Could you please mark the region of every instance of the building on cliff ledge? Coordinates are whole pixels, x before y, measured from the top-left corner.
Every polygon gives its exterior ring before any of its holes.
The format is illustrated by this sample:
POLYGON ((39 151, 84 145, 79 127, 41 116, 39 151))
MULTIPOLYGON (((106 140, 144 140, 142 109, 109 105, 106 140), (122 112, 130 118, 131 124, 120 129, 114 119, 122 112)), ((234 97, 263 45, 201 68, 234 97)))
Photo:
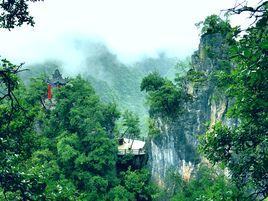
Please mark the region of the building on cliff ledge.
POLYGON ((121 138, 117 141, 119 141, 118 151, 118 155, 124 155, 128 154, 139 155, 145 155, 145 142, 143 141, 131 139, 123 138, 121 138))

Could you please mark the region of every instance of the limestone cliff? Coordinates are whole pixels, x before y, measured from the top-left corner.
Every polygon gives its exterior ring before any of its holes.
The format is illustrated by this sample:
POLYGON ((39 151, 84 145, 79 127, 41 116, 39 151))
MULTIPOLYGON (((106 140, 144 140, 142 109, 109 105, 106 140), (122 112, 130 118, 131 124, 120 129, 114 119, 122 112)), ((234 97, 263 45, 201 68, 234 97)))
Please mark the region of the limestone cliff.
MULTIPOLYGON (((204 83, 199 83, 189 82, 187 85, 188 91, 193 97, 193 101, 186 104, 186 110, 182 115, 175 119, 168 119, 156 118, 157 123, 160 134, 150 139, 148 151, 150 165, 153 179, 157 181, 162 186, 165 182, 165 178, 169 171, 179 171, 184 177, 188 177, 194 167, 194 165, 200 162, 200 157, 196 150, 198 142, 197 136, 204 133, 207 127, 213 125, 217 119, 224 119, 228 103, 227 98, 218 91, 217 88, 211 79, 205 79, 204 83), (207 125, 209 121, 211 125, 207 125)), ((217 33, 215 34, 202 36, 198 50, 193 54, 192 59, 193 70, 204 73, 204 77, 208 78, 213 72, 221 67, 221 60, 226 60, 225 55, 226 48, 223 36, 217 33)))

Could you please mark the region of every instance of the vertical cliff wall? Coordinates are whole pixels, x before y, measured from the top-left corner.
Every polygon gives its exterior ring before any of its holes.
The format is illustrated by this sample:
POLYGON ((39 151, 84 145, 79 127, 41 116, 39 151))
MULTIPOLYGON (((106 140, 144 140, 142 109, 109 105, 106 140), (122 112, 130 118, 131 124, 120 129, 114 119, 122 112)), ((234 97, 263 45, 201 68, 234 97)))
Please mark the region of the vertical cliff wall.
POLYGON ((225 115, 228 104, 228 99, 218 91, 211 79, 208 79, 213 72, 221 67, 221 60, 226 60, 224 52, 226 51, 224 40, 222 34, 217 34, 206 35, 202 36, 198 50, 193 54, 192 59, 193 70, 198 71, 203 73, 206 79, 201 83, 190 82, 187 84, 188 92, 194 97, 193 101, 186 103, 186 111, 180 116, 175 119, 168 119, 156 118, 157 123, 160 134, 152 138, 149 143, 148 153, 149 155, 149 166, 150 164, 153 179, 161 185, 164 185, 166 177, 169 171, 177 171, 183 175, 187 170, 191 170, 201 159, 196 150, 198 141, 197 140, 197 136, 205 132, 207 123, 214 124, 217 119, 223 119, 225 115))

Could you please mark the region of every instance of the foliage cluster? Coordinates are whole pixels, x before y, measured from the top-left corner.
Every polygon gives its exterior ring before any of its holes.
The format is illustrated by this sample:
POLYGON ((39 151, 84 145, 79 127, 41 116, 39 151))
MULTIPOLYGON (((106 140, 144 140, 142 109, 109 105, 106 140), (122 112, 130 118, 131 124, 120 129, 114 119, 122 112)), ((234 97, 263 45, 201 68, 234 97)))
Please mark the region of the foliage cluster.
POLYGON ((2 0, 0 4, 0 13, 1 11, 0 18, 0 28, 13 29, 14 27, 23 25, 24 23, 28 24, 32 26, 34 25, 34 21, 32 16, 30 16, 29 9, 29 2, 33 2, 40 1, 42 0, 19 0, 21 1, 13 0, 2 0))
POLYGON ((229 21, 222 20, 218 15, 211 15, 207 17, 206 17, 205 21, 202 21, 196 24, 197 27, 202 27, 201 31, 201 35, 204 36, 204 35, 208 35, 216 33, 220 33, 224 35, 229 34, 232 29, 231 24, 230 26, 229 21))
MULTIPOLYGON (((115 165, 117 161, 117 144, 113 135, 116 120, 120 117, 115 104, 102 104, 90 85, 80 77, 71 80, 69 84, 58 90, 54 90, 56 103, 55 107, 47 110, 45 100, 46 87, 44 83, 44 78, 34 78, 28 89, 24 87, 17 75, 21 66, 14 65, 3 59, 0 70, 1 76, 1 93, 3 93, 0 104, 1 122, 0 140, 1 139, 0 196, 1 200, 138 200, 151 200, 157 189, 149 182, 150 176, 148 170, 140 170, 121 172, 117 174, 115 165)), ((1 27, 11 29, 24 23, 34 24, 33 19, 28 12, 28 1, 3 1, 0 6, 5 12, 1 13, 1 27)), ((124 126, 131 136, 133 131, 135 135, 139 135, 138 119, 129 112, 125 117, 125 122, 124 126), (132 123, 131 119, 136 119, 132 123)))
POLYGON ((193 201, 191 200, 206 201, 210 200, 217 201, 224 200, 228 201, 241 200, 248 200, 229 179, 220 171, 213 168, 209 167, 205 164, 200 164, 193 178, 188 182, 181 179, 181 176, 175 173, 170 176, 169 181, 173 188, 168 190, 173 192, 167 192, 167 194, 176 194, 169 200, 176 201, 193 201))
POLYGON ((186 89, 182 87, 178 87, 171 81, 165 78, 161 77, 159 73, 155 72, 151 73, 142 80, 141 86, 141 90, 148 92, 148 103, 150 107, 149 111, 150 117, 164 117, 173 118, 177 117, 184 111, 185 103, 191 99, 191 96, 187 93, 186 89))
MULTIPOLYGON (((129 170, 120 173, 116 172, 117 152, 117 144, 111 133, 114 133, 115 120, 119 118, 119 114, 114 104, 105 104, 100 101, 90 84, 81 78, 81 76, 71 80, 66 86, 54 91, 56 104, 53 109, 45 110, 40 102, 45 94, 40 92, 45 89, 43 79, 39 78, 34 79, 28 89, 19 84, 18 89, 14 91, 20 105, 15 105, 15 110, 10 114, 11 107, 10 102, 7 98, 1 100, 0 111, 5 118, 1 118, 1 155, 1 188, 2 194, 0 199, 13 200, 114 200, 121 196, 123 200, 151 200, 156 188, 150 182, 150 176, 147 170, 129 170)), ((129 121, 124 126, 128 128, 129 121)), ((138 126, 133 125, 128 130, 138 126)))
POLYGON ((218 78, 219 84, 225 92, 227 96, 235 101, 228 111, 228 117, 240 120, 236 127, 227 127, 219 122, 201 138, 201 149, 207 158, 215 163, 221 163, 231 171, 232 178, 241 189, 247 189, 255 200, 261 198, 268 196, 268 158, 267 160, 268 150, 267 138, 268 132, 267 122, 268 116, 268 95, 268 77, 267 66, 268 62, 267 57, 268 46, 267 1, 261 3, 257 8, 243 7, 234 11, 240 12, 249 11, 256 22, 250 27, 246 29, 242 36, 234 34, 233 37, 238 39, 229 44, 229 55, 235 65, 231 72, 227 73, 223 71, 218 74, 218 78))

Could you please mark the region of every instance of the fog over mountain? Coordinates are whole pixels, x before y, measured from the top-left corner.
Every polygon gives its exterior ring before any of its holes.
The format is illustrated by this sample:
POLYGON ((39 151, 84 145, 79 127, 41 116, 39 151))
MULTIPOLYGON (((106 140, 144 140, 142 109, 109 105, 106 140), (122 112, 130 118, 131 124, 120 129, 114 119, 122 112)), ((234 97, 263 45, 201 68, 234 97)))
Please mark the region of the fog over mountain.
MULTIPOLYGON (((84 57, 84 52, 83 41, 99 42, 106 45, 110 51, 117 55, 118 59, 126 63, 134 62, 145 56, 155 57, 161 52, 166 52, 167 55, 174 56, 181 58, 191 55, 198 45, 198 30, 194 24, 205 19, 206 15, 214 13, 219 15, 223 9, 232 7, 238 3, 232 0, 220 1, 211 0, 199 1, 158 0, 136 1, 122 0, 106 1, 102 0, 98 1, 87 1, 79 0, 75 1, 51 0, 47 0, 31 5, 31 11, 36 22, 35 27, 24 26, 11 31, 5 30, 1 30, 0 37, 0 48, 1 56, 6 57, 18 63, 22 62, 31 63, 43 61, 50 59, 55 59, 63 61, 71 72, 75 72, 77 68, 81 63, 84 57)), ((235 24, 239 19, 234 19, 235 24)))

